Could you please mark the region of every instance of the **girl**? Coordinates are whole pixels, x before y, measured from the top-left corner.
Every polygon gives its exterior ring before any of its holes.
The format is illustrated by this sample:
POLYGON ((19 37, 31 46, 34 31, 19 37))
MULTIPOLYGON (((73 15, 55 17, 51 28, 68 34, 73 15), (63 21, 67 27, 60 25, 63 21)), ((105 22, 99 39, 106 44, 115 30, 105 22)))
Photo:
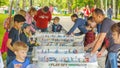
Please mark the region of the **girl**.
POLYGON ((34 22, 33 19, 34 16, 37 12, 37 10, 33 7, 32 6, 26 14, 26 23, 30 24, 31 25, 30 28, 33 33, 35 32, 35 28, 33 27, 35 27, 35 23, 32 22, 34 22))
MULTIPOLYGON (((112 36, 115 44, 116 43, 119 47, 120 45, 120 21, 119 23, 115 23, 111 28, 112 32, 112 36)), ((120 67, 120 56, 119 58, 120 52, 120 47, 118 50, 118 53, 115 53, 115 56, 112 56, 114 60, 114 62, 112 61, 116 67, 113 68, 117 68, 118 65, 118 68, 120 67)), ((109 54, 108 56, 108 61, 109 59, 109 54)), ((110 57, 110 59, 111 59, 111 58, 110 57)))

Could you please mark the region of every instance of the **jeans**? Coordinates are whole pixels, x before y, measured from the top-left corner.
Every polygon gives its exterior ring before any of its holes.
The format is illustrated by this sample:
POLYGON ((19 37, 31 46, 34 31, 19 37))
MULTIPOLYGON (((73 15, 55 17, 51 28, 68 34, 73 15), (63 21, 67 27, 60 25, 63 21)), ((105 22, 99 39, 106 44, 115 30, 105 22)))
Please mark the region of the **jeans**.
POLYGON ((108 57, 106 63, 105 68, 118 68, 117 61, 117 53, 114 53, 110 52, 109 54, 108 52, 108 57))
POLYGON ((7 61, 6 66, 8 66, 15 58, 15 56, 7 56, 7 61))

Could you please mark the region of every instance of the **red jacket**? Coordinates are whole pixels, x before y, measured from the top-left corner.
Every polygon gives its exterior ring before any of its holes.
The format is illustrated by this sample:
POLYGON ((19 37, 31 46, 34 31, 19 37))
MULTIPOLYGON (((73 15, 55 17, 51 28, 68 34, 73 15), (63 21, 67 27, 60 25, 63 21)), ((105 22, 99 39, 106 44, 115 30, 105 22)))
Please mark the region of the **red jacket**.
POLYGON ((43 12, 41 8, 39 11, 38 9, 36 16, 35 14, 34 19, 36 22, 36 26, 39 28, 43 29, 48 27, 48 22, 51 20, 52 16, 50 12, 50 11, 46 13, 43 12))

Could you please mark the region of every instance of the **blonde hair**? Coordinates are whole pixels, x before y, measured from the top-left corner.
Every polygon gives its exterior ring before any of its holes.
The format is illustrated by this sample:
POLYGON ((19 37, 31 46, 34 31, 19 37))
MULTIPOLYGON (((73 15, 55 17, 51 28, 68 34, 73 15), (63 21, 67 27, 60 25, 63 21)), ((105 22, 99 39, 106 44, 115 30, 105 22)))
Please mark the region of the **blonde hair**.
POLYGON ((16 41, 13 45, 14 52, 15 51, 24 50, 28 50, 28 48, 27 44, 23 43, 25 42, 20 41, 16 41))
POLYGON ((17 14, 19 14, 25 17, 26 15, 26 11, 22 9, 20 11, 19 10, 17 14))

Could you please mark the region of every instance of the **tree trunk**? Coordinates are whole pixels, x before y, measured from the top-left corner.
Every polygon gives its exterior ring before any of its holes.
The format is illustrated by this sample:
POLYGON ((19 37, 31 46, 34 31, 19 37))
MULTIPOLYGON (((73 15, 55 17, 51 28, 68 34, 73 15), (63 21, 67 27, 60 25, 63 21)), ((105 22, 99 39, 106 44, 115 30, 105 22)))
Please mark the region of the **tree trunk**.
POLYGON ((22 9, 25 9, 26 5, 26 0, 23 0, 22 9))
POLYGON ((101 9, 105 9, 104 8, 103 0, 99 0, 101 1, 101 9))
POLYGON ((30 7, 32 7, 32 0, 30 0, 30 7))
POLYGON ((20 0, 16 0, 16 10, 15 8, 16 12, 18 12, 20 8, 19 5, 20 0))
POLYGON ((72 0, 67 0, 68 9, 68 13, 72 13, 72 6, 71 8, 72 4, 72 0))
POLYGON ((106 0, 106 13, 107 15, 107 10, 108 8, 107 3, 108 5, 108 0, 106 0))
POLYGON ((116 0, 113 0, 113 17, 115 18, 116 7, 115 3, 116 5, 116 0))
POLYGON ((118 0, 116 0, 116 4, 115 5, 116 9, 115 14, 115 19, 117 19, 118 13, 118 0))
POLYGON ((14 1, 15 0, 10 0, 10 6, 9 13, 9 17, 13 16, 12 15, 12 9, 14 1))

